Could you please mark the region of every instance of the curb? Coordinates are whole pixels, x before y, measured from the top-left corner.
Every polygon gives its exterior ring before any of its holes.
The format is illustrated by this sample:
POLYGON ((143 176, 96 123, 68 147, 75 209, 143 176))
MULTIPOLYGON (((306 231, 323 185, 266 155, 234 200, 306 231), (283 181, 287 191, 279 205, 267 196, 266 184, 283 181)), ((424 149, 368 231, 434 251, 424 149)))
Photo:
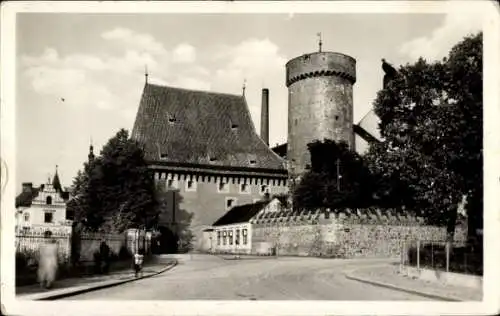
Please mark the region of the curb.
POLYGON ((456 298, 455 297, 438 295, 436 294, 431 294, 420 291, 415 290, 378 281, 375 281, 355 276, 350 273, 345 273, 345 277, 348 279, 377 286, 408 293, 416 295, 433 299, 448 301, 453 302, 460 302, 464 300, 456 298))
POLYGON ((40 294, 22 295, 17 298, 23 300, 55 300, 59 299, 73 296, 97 290, 108 288, 115 286, 120 285, 131 282, 148 278, 155 276, 170 270, 175 267, 178 263, 178 261, 174 259, 174 262, 169 264, 164 268, 157 272, 144 276, 137 278, 130 278, 122 280, 113 280, 100 282, 101 284, 97 283, 96 285, 90 285, 86 287, 73 289, 69 288, 65 292, 52 294, 48 292, 46 295, 40 294), (36 297, 32 299, 28 297, 36 297))
POLYGON ((253 260, 272 259, 277 259, 277 257, 275 256, 270 256, 252 257, 246 257, 246 258, 242 256, 238 257, 235 256, 231 257, 226 257, 218 255, 214 255, 217 257, 223 260, 233 261, 236 260, 253 260))

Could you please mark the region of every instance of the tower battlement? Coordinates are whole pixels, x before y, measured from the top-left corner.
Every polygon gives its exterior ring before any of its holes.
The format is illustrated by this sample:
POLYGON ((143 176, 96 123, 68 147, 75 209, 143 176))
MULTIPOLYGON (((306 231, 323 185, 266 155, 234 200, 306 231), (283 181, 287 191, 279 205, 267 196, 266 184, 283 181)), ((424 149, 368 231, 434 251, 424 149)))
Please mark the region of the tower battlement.
POLYGON ((354 84, 356 81, 356 60, 348 55, 334 52, 317 52, 315 53, 305 54, 289 61, 286 65, 286 86, 288 87, 294 83, 301 80, 312 77, 325 76, 334 76, 344 78, 354 84))

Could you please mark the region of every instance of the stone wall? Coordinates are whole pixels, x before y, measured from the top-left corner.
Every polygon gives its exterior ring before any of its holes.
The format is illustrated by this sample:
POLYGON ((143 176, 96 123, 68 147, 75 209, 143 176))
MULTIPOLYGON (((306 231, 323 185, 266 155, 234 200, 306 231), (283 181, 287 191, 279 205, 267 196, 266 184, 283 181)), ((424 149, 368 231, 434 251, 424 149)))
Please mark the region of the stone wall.
MULTIPOLYGON (((279 255, 318 256, 354 258, 359 257, 399 257, 404 243, 408 243, 413 240, 430 241, 443 241, 446 237, 446 229, 442 227, 428 226, 423 224, 422 220, 411 216, 377 215, 359 216, 355 214, 344 214, 329 216, 322 214, 316 217, 298 219, 288 218, 282 221, 276 219, 272 222, 265 223, 261 222, 253 224, 252 231, 252 242, 261 244, 266 242, 272 244, 279 255)), ((455 235, 455 241, 465 241, 467 232, 464 227, 458 225, 455 235)), ((258 246, 252 246, 253 252, 258 246)), ((272 248, 269 252, 273 252, 272 248)))

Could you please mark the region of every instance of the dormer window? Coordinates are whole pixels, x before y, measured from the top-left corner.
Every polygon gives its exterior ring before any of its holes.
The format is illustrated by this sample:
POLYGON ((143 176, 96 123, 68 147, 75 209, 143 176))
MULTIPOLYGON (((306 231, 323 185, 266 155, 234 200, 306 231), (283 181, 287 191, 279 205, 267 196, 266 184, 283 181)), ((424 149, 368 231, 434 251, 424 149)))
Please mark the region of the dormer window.
POLYGON ((255 165, 257 162, 256 155, 252 154, 249 157, 249 161, 250 165, 255 165))
POLYGON ((169 120, 168 118, 169 123, 173 124, 174 123, 176 122, 176 118, 175 115, 171 114, 170 116, 169 114, 169 120))
POLYGON ((53 204, 52 203, 52 197, 51 196, 47 196, 46 200, 46 204, 49 205, 53 204))
POLYGON ((237 123, 233 122, 231 122, 231 129, 234 130, 238 129, 238 127, 239 127, 237 123))

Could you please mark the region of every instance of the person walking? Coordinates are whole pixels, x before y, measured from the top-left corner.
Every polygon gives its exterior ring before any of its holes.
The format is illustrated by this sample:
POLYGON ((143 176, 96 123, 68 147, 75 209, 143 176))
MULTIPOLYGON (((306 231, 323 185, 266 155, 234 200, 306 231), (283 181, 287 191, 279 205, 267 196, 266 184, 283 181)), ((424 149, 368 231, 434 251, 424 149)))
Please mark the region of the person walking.
POLYGON ((55 280, 58 266, 58 250, 57 243, 56 239, 52 237, 52 233, 49 231, 45 231, 45 236, 47 243, 41 244, 39 251, 38 279, 38 280, 42 288, 46 288, 47 289, 52 287, 55 280))
POLYGON ((110 249, 105 240, 102 240, 100 246, 100 256, 101 260, 100 264, 102 268, 102 273, 106 274, 109 272, 110 258, 110 249))
POLYGON ((144 255, 143 256, 143 251, 142 249, 140 250, 134 254, 134 263, 135 277, 138 277, 140 273, 141 277, 142 275, 142 270, 144 255))

